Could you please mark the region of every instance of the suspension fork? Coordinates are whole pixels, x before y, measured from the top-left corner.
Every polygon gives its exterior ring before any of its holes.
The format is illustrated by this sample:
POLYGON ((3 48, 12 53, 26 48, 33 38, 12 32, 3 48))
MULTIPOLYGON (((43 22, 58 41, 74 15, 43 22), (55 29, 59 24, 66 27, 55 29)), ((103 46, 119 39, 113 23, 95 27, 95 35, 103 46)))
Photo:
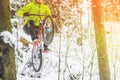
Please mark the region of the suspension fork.
POLYGON ((42 40, 42 25, 41 23, 38 29, 38 37, 33 43, 33 45, 35 49, 34 55, 36 55, 36 52, 41 49, 42 49, 43 46, 41 45, 43 45, 42 40), (38 48, 40 49, 37 49, 38 48))
POLYGON ((39 43, 38 44, 40 47, 41 50, 43 46, 42 39, 42 31, 43 29, 42 24, 41 22, 39 27, 38 34, 38 39, 39 43))

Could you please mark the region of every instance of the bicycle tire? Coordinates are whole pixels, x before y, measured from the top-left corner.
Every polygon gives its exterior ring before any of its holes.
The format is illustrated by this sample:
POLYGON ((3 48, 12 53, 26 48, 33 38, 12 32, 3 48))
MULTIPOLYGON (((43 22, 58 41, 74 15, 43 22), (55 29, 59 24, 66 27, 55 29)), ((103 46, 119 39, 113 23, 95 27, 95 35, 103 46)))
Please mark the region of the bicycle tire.
POLYGON ((38 46, 38 45, 36 50, 38 50, 35 55, 35 47, 34 46, 32 51, 32 65, 35 72, 39 72, 42 66, 42 49, 39 49, 38 46), (35 61, 35 57, 37 61, 35 61), (36 65, 37 65, 37 68, 36 65), (39 61, 37 62, 37 61, 39 61), (37 55, 36 55, 37 54, 37 55))
POLYGON ((43 40, 46 45, 48 45, 52 42, 54 35, 54 26, 52 17, 48 15, 48 17, 47 15, 43 21, 43 32, 42 30, 43 35, 41 36, 43 36, 43 40), (47 31, 48 27, 50 30, 50 32, 47 31))

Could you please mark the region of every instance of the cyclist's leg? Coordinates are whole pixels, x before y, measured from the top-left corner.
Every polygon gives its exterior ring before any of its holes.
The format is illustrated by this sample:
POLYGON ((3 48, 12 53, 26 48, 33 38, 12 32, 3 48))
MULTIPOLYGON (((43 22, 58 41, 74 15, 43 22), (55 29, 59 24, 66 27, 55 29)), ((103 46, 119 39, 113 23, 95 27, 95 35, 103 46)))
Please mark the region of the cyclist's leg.
POLYGON ((35 21, 31 20, 29 21, 30 27, 29 26, 30 33, 32 40, 36 39, 37 35, 36 37, 35 29, 34 22, 35 21))
POLYGON ((29 27, 28 23, 24 25, 23 30, 25 33, 29 35, 30 33, 29 27))
POLYGON ((44 43, 43 47, 44 45, 44 51, 49 50, 51 50, 47 47, 49 46, 44 43))
POLYGON ((35 21, 31 20, 29 21, 28 22, 28 23, 24 25, 23 30, 25 33, 31 35, 33 41, 36 37, 34 24, 34 22, 35 21))

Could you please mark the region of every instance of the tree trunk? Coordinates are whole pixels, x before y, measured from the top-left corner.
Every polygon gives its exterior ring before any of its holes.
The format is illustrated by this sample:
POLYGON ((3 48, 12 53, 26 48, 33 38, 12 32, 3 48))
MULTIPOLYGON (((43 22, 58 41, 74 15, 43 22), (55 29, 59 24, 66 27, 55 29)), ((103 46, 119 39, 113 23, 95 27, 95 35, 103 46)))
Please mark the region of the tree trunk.
MULTIPOLYGON (((16 73, 15 60, 15 56, 14 47, 9 46, 9 45, 4 43, 1 36, 0 37, 0 80, 16 80, 16 73)), ((12 26, 11 28, 10 17, 10 13, 9 0, 1 0, 0 3, 0 32, 4 31, 8 30, 6 31, 11 31, 12 26)))
POLYGON ((96 42, 97 52, 98 60, 99 70, 100 80, 110 80, 110 74, 109 65, 107 51, 106 40, 105 36, 105 32, 103 22, 102 11, 101 4, 99 0, 92 0, 92 7, 93 11, 94 23, 95 34, 96 38, 96 42))

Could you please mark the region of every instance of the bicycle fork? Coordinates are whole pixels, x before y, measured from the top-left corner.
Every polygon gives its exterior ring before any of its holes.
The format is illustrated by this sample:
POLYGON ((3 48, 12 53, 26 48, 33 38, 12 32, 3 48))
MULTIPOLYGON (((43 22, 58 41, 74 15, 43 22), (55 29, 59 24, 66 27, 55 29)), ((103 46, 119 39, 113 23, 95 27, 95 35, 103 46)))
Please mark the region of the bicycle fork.
POLYGON ((38 42, 39 40, 38 46, 41 48, 38 48, 42 50, 43 48, 43 43, 44 45, 43 41, 42 37, 43 39, 42 35, 43 37, 42 32, 43 28, 42 25, 43 27, 42 23, 41 21, 38 33, 38 42))
POLYGON ((43 47, 42 36, 42 26, 41 24, 38 30, 38 38, 33 41, 33 47, 35 48, 34 52, 34 56, 38 55, 37 54, 37 51, 38 53, 41 48, 41 51, 43 47))

